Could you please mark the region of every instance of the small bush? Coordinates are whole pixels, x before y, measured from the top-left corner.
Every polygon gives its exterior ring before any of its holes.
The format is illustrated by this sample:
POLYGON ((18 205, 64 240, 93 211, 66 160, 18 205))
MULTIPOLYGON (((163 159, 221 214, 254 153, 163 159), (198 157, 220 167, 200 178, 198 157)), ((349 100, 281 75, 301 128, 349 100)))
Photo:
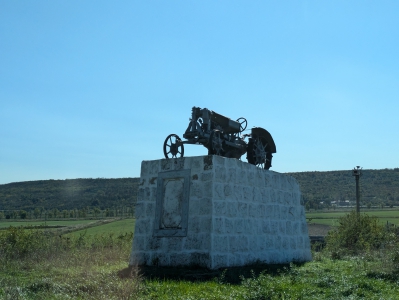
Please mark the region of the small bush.
POLYGON ((395 272, 399 273, 399 247, 397 247, 392 251, 391 255, 392 263, 392 267, 395 272))
POLYGON ((30 253, 35 252, 42 249, 46 247, 48 243, 48 239, 38 230, 28 230, 20 228, 15 227, 11 227, 7 229, 0 231, 0 256, 11 259, 23 257, 30 253))
POLYGON ((395 235, 389 233, 384 226, 379 223, 377 217, 371 217, 366 214, 359 214, 354 211, 344 216, 339 219, 339 225, 337 229, 330 231, 326 238, 327 242, 327 249, 331 251, 332 257, 338 259, 347 254, 355 254, 361 252, 380 249, 388 245, 395 243, 396 239, 395 235))

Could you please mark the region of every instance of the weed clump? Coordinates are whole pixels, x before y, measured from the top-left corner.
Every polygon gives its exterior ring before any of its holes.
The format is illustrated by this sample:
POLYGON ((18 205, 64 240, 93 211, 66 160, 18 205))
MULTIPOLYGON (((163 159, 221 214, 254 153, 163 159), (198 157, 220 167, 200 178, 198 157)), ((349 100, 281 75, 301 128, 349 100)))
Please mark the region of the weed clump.
POLYGON ((11 226, 5 230, 0 231, 0 257, 8 259, 19 259, 25 257, 30 254, 42 251, 49 246, 50 241, 44 232, 37 230, 29 230, 21 228, 11 226))
POLYGON ((121 280, 117 275, 117 271, 126 265, 126 261, 131 247, 132 232, 89 235, 84 232, 78 236, 74 235, 60 235, 40 229, 27 229, 16 227, 10 227, 0 231, 0 299, 115 299, 134 299, 141 287, 139 275, 130 269, 129 280, 121 280))

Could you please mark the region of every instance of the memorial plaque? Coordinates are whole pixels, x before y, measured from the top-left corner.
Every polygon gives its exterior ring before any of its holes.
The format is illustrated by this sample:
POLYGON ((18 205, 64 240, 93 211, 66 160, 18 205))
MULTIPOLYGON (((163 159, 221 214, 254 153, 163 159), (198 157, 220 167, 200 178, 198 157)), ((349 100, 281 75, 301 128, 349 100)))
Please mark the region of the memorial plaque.
POLYGON ((154 227, 154 236, 159 237, 169 237, 187 236, 188 205, 190 182, 190 170, 179 170, 177 171, 170 171, 162 172, 158 173, 156 211, 154 227))

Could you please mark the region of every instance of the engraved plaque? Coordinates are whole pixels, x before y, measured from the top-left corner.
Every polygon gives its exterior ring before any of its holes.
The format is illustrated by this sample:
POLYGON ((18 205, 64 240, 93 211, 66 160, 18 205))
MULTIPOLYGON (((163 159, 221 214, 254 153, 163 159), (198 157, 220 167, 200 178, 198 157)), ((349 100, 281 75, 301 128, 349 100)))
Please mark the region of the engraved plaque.
POLYGON ((154 236, 158 237, 187 236, 188 210, 189 195, 190 181, 190 170, 184 170, 160 172, 158 175, 157 188, 157 197, 154 228, 154 236))
POLYGON ((170 228, 181 229, 182 211, 184 180, 183 178, 176 178, 172 179, 165 179, 163 185, 163 196, 161 218, 161 228, 163 229, 170 228))

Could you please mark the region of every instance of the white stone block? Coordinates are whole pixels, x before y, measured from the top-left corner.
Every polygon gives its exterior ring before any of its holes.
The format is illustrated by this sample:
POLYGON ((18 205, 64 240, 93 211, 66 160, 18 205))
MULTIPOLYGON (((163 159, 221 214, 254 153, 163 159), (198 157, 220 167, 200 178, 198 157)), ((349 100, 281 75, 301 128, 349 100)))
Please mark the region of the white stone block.
POLYGON ((136 225, 130 260, 130 265, 187 266, 196 265, 213 269, 231 266, 240 266, 260 261, 267 263, 287 263, 291 261, 301 262, 311 260, 310 246, 304 208, 301 204, 299 186, 293 177, 267 170, 261 169, 239 160, 215 156, 200 156, 142 162, 140 184, 136 209, 136 225))

